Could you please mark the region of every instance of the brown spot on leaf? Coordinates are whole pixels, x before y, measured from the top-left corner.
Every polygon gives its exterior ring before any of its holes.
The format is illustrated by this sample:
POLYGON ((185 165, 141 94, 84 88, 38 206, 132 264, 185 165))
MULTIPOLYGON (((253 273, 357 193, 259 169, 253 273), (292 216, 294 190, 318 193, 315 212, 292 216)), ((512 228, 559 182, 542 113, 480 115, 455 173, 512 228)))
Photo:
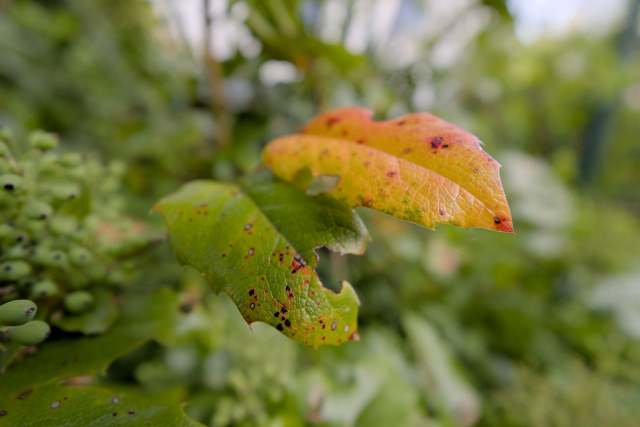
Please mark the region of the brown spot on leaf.
POLYGON ((336 123, 340 121, 341 121, 341 117, 337 116, 335 116, 327 119, 326 126, 329 128, 333 126, 336 123))
POLYGON ((23 392, 17 397, 19 400, 23 400, 24 399, 33 392, 33 389, 29 389, 29 390, 23 392))

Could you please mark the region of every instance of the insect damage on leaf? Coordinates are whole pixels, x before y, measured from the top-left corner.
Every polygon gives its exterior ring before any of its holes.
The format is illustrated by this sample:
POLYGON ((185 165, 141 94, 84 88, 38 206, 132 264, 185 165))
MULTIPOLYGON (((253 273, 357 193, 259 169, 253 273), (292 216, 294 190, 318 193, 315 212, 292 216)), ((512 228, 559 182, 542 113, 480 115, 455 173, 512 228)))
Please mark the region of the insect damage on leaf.
POLYGON ((334 110, 318 116, 310 121, 300 134, 278 138, 270 143, 263 152, 263 159, 278 177, 288 182, 295 182, 300 170, 308 169, 314 177, 329 175, 341 177, 330 194, 350 207, 369 207, 398 218, 430 228, 446 223, 468 228, 477 227, 506 232, 513 232, 512 219, 499 175, 500 165, 481 148, 481 142, 473 135, 428 113, 415 113, 393 120, 379 122, 372 120, 373 113, 366 109, 353 107, 334 110))
POLYGON ((314 249, 323 245, 340 253, 363 254, 368 238, 366 229, 358 216, 328 195, 308 196, 302 190, 282 182, 263 177, 245 180, 240 186, 209 181, 197 181, 186 184, 177 192, 161 200, 154 208, 163 215, 168 227, 173 250, 180 263, 194 267, 207 279, 215 293, 226 292, 238 307, 245 320, 250 324, 257 321, 268 323, 290 338, 312 347, 328 344, 336 345, 357 338, 357 296, 349 283, 342 281, 342 290, 337 294, 323 286, 315 271, 317 259, 314 249))

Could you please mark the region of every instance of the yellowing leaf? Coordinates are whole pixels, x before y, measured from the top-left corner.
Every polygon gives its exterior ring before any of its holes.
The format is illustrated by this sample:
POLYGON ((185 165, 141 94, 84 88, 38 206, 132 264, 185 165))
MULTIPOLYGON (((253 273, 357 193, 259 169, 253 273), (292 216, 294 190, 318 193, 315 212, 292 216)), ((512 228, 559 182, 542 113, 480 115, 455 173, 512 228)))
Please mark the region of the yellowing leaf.
POLYGON ((315 271, 317 258, 313 250, 321 245, 343 253, 362 254, 368 239, 366 229, 356 214, 328 195, 312 197, 295 187, 270 178, 243 182, 243 186, 207 181, 196 181, 186 184, 177 192, 162 199, 154 208, 163 215, 168 227, 175 255, 182 264, 192 266, 202 273, 215 293, 225 292, 231 297, 248 323, 259 321, 272 325, 288 337, 311 347, 329 344, 335 345, 357 338, 357 322, 358 300, 352 287, 345 281, 339 294, 323 287, 315 271))
POLYGON ((327 175, 341 178, 330 194, 350 207, 369 207, 401 219, 430 228, 446 223, 468 228, 477 227, 513 233, 512 219, 499 175, 500 165, 481 148, 479 138, 451 124, 428 113, 415 113, 393 120, 378 122, 372 120, 373 113, 369 110, 354 107, 337 109, 318 116, 308 123, 301 134, 282 137, 271 142, 263 151, 263 159, 278 177, 288 182, 296 182, 306 169, 315 177, 327 175))

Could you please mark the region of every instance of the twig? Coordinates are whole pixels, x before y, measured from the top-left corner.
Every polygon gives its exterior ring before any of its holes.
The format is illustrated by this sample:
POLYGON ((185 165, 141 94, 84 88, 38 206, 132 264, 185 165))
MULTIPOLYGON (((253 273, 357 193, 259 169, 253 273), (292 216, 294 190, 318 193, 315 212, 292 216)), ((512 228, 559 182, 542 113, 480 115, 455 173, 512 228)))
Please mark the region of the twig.
POLYGON ((224 92, 224 71, 222 65, 212 56, 210 40, 211 30, 213 23, 210 14, 210 0, 204 0, 205 34, 204 40, 205 44, 205 61, 209 75, 211 90, 211 112, 216 123, 218 136, 217 140, 218 146, 225 147, 229 145, 231 138, 231 134, 230 117, 226 107, 224 92))

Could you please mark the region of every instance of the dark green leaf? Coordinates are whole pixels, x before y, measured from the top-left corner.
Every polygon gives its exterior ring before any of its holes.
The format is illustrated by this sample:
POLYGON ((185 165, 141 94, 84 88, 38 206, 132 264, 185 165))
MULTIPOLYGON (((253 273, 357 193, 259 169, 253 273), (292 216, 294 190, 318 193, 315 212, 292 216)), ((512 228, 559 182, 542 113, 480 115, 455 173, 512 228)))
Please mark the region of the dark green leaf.
POLYGON ((122 307, 123 315, 110 331, 102 335, 80 339, 69 339, 47 342, 41 345, 36 353, 10 365, 0 382, 0 404, 11 402, 22 394, 40 386, 68 378, 102 373, 111 361, 170 328, 177 312, 178 302, 176 293, 166 290, 144 297, 130 298, 128 303, 122 307))
POLYGON ((98 426, 102 427, 113 426, 166 426, 179 427, 202 426, 184 414, 182 407, 175 404, 171 405, 159 401, 153 396, 145 396, 135 392, 129 393, 111 390, 107 388, 63 386, 58 384, 48 384, 33 391, 25 396, 13 400, 10 405, 3 409, 6 413, 0 420, 8 423, 8 425, 25 427, 54 426, 98 426))

